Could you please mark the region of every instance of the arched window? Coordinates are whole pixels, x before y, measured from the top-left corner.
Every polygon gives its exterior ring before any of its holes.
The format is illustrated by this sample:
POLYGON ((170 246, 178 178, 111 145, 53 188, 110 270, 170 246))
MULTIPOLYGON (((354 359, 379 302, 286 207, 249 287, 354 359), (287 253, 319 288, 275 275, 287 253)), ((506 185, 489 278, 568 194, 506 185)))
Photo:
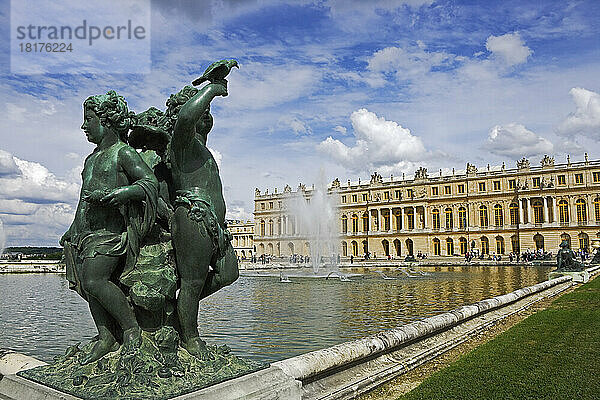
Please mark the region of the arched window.
POLYGON ((395 215, 396 231, 400 231, 402 228, 402 214, 399 210, 395 212, 394 217, 395 215))
POLYGON ((446 251, 448 256, 450 256, 454 254, 453 240, 451 238, 447 238, 446 241, 446 251))
POLYGON ((544 221, 543 205, 541 201, 537 200, 532 204, 534 215, 534 223, 539 224, 543 223, 544 221))
POLYGON ((407 229, 410 230, 414 229, 414 210, 411 206, 411 208, 408 208, 405 213, 407 218, 407 229))
POLYGON ((342 225, 341 227, 342 229, 342 233, 347 233, 348 231, 348 219, 346 215, 344 215, 341 217, 341 221, 342 225))
POLYGON ((578 199, 576 202, 577 218, 577 222, 579 223, 583 223, 587 222, 587 209, 585 201, 582 199, 578 199))
POLYGON ((293 255, 294 253, 294 244, 291 242, 288 243, 288 248, 290 252, 290 255, 293 255))
POLYGON ((393 242, 396 254, 396 256, 401 256, 401 244, 400 240, 396 239, 395 238, 394 242, 393 242))
POLYGON ((433 253, 435 256, 439 256, 441 253, 441 246, 440 241, 438 238, 434 238, 433 241, 433 253))
POLYGON ((497 236, 496 239, 496 253, 499 254, 504 254, 505 252, 504 240, 502 236, 497 236))
POLYGON ((594 201, 594 211, 595 219, 597 222, 600 221, 600 197, 596 197, 594 201))
POLYGON ((503 210, 502 205, 498 204, 497 203, 494 207, 494 217, 495 227, 499 227, 503 226, 503 210))
POLYGON ((358 243, 356 241, 352 241, 351 243, 352 247, 352 255, 355 257, 359 256, 358 255, 358 243))
POLYGON ((386 257, 390 255, 389 249, 390 251, 389 243, 388 241, 384 239, 382 242, 382 246, 384 251, 384 254, 386 257))
POLYGON ((468 249, 467 248, 468 244, 467 243, 467 239, 463 237, 461 237, 460 239, 459 237, 460 253, 462 255, 466 254, 468 249))
POLYGON ((271 243, 270 242, 267 246, 267 254, 269 255, 273 255, 273 244, 271 243))
POLYGON ((536 246, 536 250, 542 249, 543 251, 544 247, 544 238, 541 234, 537 233, 539 234, 534 235, 533 239, 536 246))
POLYGON ((273 220, 269 220, 268 227, 269 227, 269 231, 268 232, 269 236, 273 236, 274 232, 273 231, 274 223, 273 225, 273 220))
POLYGON ((521 252, 520 251, 519 238, 516 234, 511 236, 511 242, 512 252, 517 253, 521 252))
POLYGON ((448 207, 448 208, 445 209, 445 228, 448 230, 452 230, 453 228, 453 213, 452 209, 448 207))
POLYGON ((480 222, 480 226, 486 228, 484 227, 488 227, 489 223, 488 218, 488 211, 486 206, 485 205, 481 205, 479 208, 480 222))
POLYGON ((406 244, 407 254, 410 255, 414 255, 414 250, 413 243, 412 239, 406 239, 405 244, 406 244))
POLYGON ((347 256, 348 251, 348 247, 346 242, 342 242, 342 256, 347 256))
POLYGON ((439 230, 440 228, 440 219, 439 210, 437 209, 433 209, 432 212, 432 228, 435 230, 439 230))
POLYGON ((489 254, 489 241, 487 237, 483 236, 482 238, 481 236, 481 253, 486 255, 489 254))
POLYGON ((355 214, 353 214, 352 217, 352 231, 353 233, 357 233, 358 231, 358 216, 355 214))
POLYGON ((458 219, 459 229, 461 230, 465 230, 467 225, 467 217, 466 208, 464 207, 460 207, 458 211, 458 219))
POLYGON ((369 221, 369 217, 367 212, 364 212, 362 215, 363 227, 362 231, 365 233, 368 232, 369 221))
POLYGON ((264 220, 261 220, 260 225, 260 234, 261 236, 265 236, 265 227, 266 225, 264 220))
POLYGON ((390 215, 389 211, 385 213, 382 212, 383 224, 383 228, 385 231, 389 231, 390 229, 390 224, 391 222, 390 215))
POLYGON ((588 251, 589 243, 589 236, 585 233, 581 233, 578 235, 579 243, 579 249, 587 252, 588 251))
POLYGON ((562 223, 568 223, 569 221, 569 210, 568 203, 566 200, 562 200, 558 202, 559 214, 559 222, 562 223))
POLYGON ((518 225, 519 223, 519 208, 517 203, 512 203, 509 205, 510 217, 510 224, 513 225, 518 225))
POLYGON ((561 242, 563 241, 567 241, 569 248, 571 248, 571 238, 569 234, 565 233, 561 234, 561 242))
POLYGON ((259 251, 260 255, 263 255, 264 253, 264 244, 261 243, 259 246, 259 251))
POLYGON ((282 219, 281 217, 277 219, 277 233, 278 235, 282 235, 282 219))

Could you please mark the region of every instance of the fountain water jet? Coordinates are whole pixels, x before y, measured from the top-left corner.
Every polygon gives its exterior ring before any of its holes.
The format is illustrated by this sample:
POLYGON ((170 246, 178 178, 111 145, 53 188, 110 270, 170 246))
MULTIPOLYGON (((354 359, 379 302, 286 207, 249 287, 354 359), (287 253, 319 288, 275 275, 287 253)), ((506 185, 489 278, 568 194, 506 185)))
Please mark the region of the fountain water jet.
POLYGON ((324 175, 324 171, 321 169, 319 181, 312 191, 306 191, 302 188, 296 192, 296 197, 290 202, 290 209, 298 222, 297 230, 299 234, 307 240, 310 250, 310 262, 315 274, 322 268, 332 267, 331 268, 337 269, 337 259, 338 255, 337 246, 338 239, 337 226, 337 205, 336 198, 328 194, 328 190, 324 175))

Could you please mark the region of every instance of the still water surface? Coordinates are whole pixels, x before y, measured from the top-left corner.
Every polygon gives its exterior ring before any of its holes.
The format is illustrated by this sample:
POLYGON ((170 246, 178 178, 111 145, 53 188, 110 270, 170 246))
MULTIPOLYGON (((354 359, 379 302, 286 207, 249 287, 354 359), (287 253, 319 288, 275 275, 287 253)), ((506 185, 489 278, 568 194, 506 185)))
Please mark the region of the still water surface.
MULTIPOLYGON (((227 344, 238 354, 260 361, 271 362, 372 334, 484 299, 505 293, 546 280, 549 268, 515 267, 434 267, 422 269, 431 275, 411 279, 399 272, 384 272, 396 280, 385 280, 377 273, 354 270, 365 274, 361 277, 354 277, 352 282, 342 282, 336 279, 291 278, 292 283, 281 283, 278 276, 241 276, 237 282, 202 302, 199 317, 201 336, 211 344, 227 344)), ((0 278, 0 348, 8 348, 47 361, 64 352, 65 348, 80 341, 89 341, 96 333, 87 305, 75 292, 69 290, 63 274, 2 274, 0 278)))

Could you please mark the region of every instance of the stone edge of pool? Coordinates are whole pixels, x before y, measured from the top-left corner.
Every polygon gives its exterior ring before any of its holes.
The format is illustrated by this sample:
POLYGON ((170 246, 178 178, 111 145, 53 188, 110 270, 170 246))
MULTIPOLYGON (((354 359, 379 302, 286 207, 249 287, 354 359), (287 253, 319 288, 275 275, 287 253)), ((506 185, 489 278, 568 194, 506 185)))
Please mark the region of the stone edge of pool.
MULTIPOLYGON (((177 397, 176 399, 215 399, 230 400, 242 398, 247 399, 349 399, 370 391, 396 377, 409 371, 466 341, 476 334, 541 300, 558 295, 574 284, 573 276, 563 276, 485 300, 370 336, 308 353, 273 363, 270 368, 213 386, 200 391, 177 397)), ((31 357, 0 349, 0 399, 42 398, 47 399, 70 399, 74 398, 14 375, 17 371, 34 367, 44 363, 31 357)), ((600 272, 600 265, 585 270, 592 275, 600 272)))

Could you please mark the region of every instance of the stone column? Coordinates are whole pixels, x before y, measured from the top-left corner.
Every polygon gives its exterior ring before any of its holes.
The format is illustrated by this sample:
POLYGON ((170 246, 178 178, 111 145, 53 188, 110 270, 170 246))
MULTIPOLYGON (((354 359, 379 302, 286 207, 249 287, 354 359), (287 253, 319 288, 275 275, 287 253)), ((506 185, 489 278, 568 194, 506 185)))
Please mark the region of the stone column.
POLYGON ((423 225, 422 229, 426 229, 427 227, 427 217, 428 207, 424 206, 423 207, 423 225))
POLYGON ((525 222, 525 210, 524 205, 526 201, 526 199, 519 199, 519 221, 522 226, 525 222))

